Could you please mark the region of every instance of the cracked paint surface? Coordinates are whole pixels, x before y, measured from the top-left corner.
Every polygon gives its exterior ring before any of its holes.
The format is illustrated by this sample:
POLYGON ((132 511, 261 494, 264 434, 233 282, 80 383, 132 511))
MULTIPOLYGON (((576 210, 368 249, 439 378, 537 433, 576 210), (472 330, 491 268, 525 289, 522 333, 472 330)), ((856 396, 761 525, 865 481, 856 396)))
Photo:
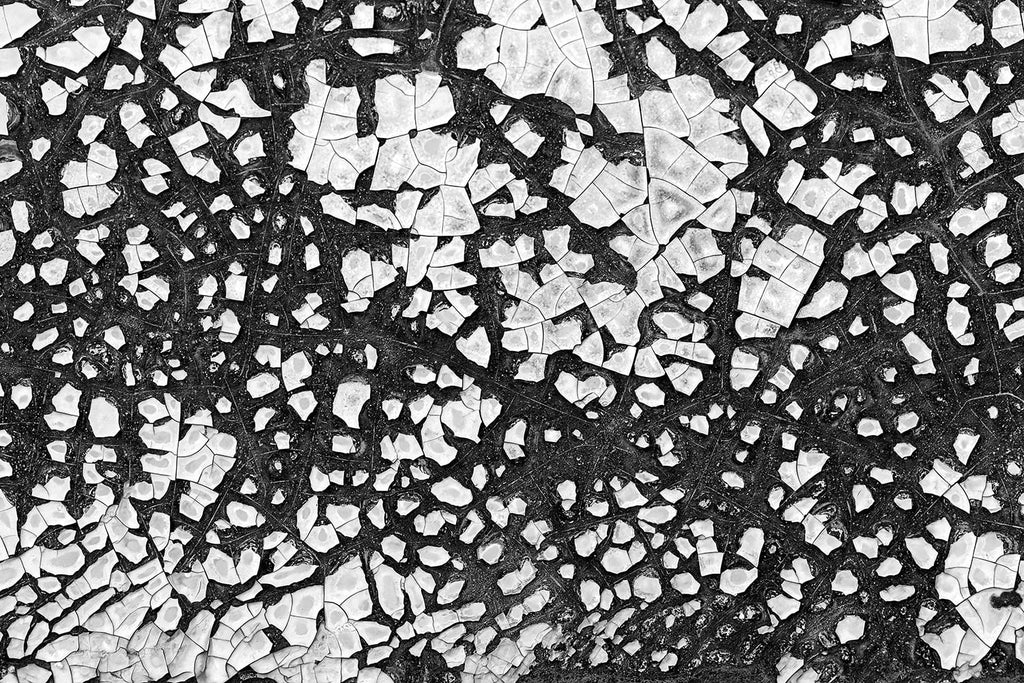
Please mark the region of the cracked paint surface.
POLYGON ((854 7, 759 0, 202 0, 18 1, 0 4, 0 435, 0 678, 3 683, 274 680, 282 683, 563 680, 925 681, 1014 680, 1024 675, 1024 367, 1019 214, 1024 191, 1024 106, 1017 75, 1024 19, 1016 1, 888 0, 854 7))

